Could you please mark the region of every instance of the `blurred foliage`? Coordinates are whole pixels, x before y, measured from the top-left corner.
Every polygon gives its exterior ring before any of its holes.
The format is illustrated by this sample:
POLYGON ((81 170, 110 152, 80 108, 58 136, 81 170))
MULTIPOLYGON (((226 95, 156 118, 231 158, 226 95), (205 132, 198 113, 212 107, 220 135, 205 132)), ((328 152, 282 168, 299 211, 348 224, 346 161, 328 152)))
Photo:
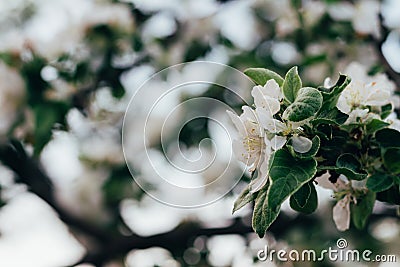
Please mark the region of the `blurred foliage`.
MULTIPOLYGON (((360 61, 369 67, 372 74, 388 68, 383 62, 380 47, 376 49, 377 40, 372 33, 360 33, 354 27, 350 18, 339 20, 330 15, 329 9, 338 3, 353 5, 362 1, 342 1, 338 0, 310 1, 295 0, 291 1, 255 1, 240 7, 243 1, 220 0, 213 2, 217 8, 207 16, 191 17, 188 8, 182 0, 180 14, 170 6, 165 10, 147 6, 139 1, 114 1, 94 3, 92 12, 78 22, 67 26, 83 33, 70 49, 62 49, 55 55, 43 50, 42 45, 22 36, 22 44, 11 44, 0 52, 0 60, 23 78, 25 96, 15 104, 15 109, 0 111, 5 114, 18 114, 6 134, 0 136, 0 146, 7 146, 10 140, 18 139, 29 153, 32 149, 34 162, 40 162, 41 153, 54 138, 56 132, 74 133, 68 122, 68 114, 75 109, 85 119, 84 126, 93 125, 97 130, 90 132, 88 140, 102 131, 104 125, 121 130, 123 112, 96 106, 96 98, 100 90, 107 88, 111 93, 111 101, 125 104, 128 88, 124 88, 123 76, 141 66, 149 65, 158 71, 173 64, 196 60, 206 60, 219 47, 228 58, 222 63, 243 70, 249 67, 266 67, 279 73, 285 73, 292 64, 300 65, 299 72, 307 85, 322 85, 324 77, 331 77, 352 61, 360 61), (242 33, 251 38, 252 45, 243 45, 223 29, 224 23, 217 23, 215 17, 232 7, 245 10, 254 21, 254 28, 249 29, 237 28, 237 36, 242 33), (172 14, 172 21, 176 26, 170 34, 154 36, 148 33, 149 21, 158 14, 172 14), (117 6, 128 12, 131 21, 118 22, 125 17, 111 8, 117 6), (103 8, 105 18, 96 19, 99 6, 103 8), (45 77, 45 69, 55 72, 55 77, 45 77), (313 6, 318 4, 324 7, 320 15, 313 6), (310 13, 315 18, 309 23, 310 13), (282 31, 283 23, 287 29, 282 31)), ((126 234, 126 226, 120 211, 122 201, 129 199, 140 201, 144 193, 132 180, 132 175, 124 163, 81 158, 81 162, 87 169, 105 168, 108 174, 100 186, 104 209, 110 218, 102 225, 112 232, 126 234)), ((308 215, 300 218, 275 234, 276 240, 290 246, 321 250, 334 243, 339 234, 327 226, 331 219, 308 215)), ((184 126, 179 135, 179 140, 189 147, 197 146, 200 140, 209 137, 208 119, 198 119, 184 126)), ((13 20, 7 23, 7 27, 0 27, 1 32, 13 27, 23 35, 24 26, 31 22, 41 5, 31 1, 24 1, 23 7, 11 14, 13 20)), ((352 230, 340 236, 350 239, 359 248, 367 247, 377 252, 385 246, 372 236, 368 230, 352 230)), ((211 87, 201 95, 221 100, 239 111, 242 103, 232 103, 232 97, 219 88, 211 87)), ((185 250, 194 246, 195 239, 186 244, 176 244, 179 249, 171 253, 182 266, 193 266, 184 259, 185 250)), ((393 189, 378 194, 376 199, 400 205, 398 190, 393 189)), ((194 266, 212 266, 208 257, 210 252, 205 245, 199 252, 200 258, 194 266)), ((5 188, 0 182, 0 206, 7 205, 8 199, 4 197, 5 188)), ((53 35, 54 46, 61 46, 65 40, 53 35)), ((333 266, 328 262, 312 264, 308 266, 333 266)), ((254 238, 242 234, 248 245, 254 238)), ((122 261, 126 255, 109 255, 122 261)), ((98 248, 88 244, 88 254, 98 248)), ((7 166, 7 155, 2 155, 1 161, 7 166)), ((86 222, 90 221, 82 213, 80 217, 86 222)), ((14 184, 21 182, 16 178, 14 184)))

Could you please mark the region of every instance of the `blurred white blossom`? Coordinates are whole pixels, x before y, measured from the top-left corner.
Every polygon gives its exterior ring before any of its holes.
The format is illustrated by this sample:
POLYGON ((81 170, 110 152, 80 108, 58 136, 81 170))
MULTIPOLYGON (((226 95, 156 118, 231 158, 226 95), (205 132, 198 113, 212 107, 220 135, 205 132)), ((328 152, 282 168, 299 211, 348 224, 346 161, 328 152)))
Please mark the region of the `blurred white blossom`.
POLYGON ((348 123, 356 122, 357 118, 367 119, 368 115, 372 116, 375 114, 369 114, 367 106, 375 106, 379 107, 391 103, 390 97, 394 90, 394 84, 389 80, 385 74, 379 74, 372 76, 368 76, 365 68, 358 63, 351 63, 344 72, 351 77, 352 81, 345 89, 340 96, 336 106, 342 112, 350 116, 347 122, 348 123))

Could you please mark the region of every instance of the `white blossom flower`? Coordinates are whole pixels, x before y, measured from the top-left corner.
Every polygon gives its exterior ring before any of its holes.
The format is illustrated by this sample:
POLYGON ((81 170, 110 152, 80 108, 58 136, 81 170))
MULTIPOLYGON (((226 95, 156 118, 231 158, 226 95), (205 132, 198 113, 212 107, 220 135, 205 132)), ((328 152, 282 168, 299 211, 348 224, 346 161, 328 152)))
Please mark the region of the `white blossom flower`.
POLYGON ((341 175, 339 177, 335 183, 333 183, 329 180, 330 174, 326 173, 314 180, 318 183, 318 185, 326 189, 334 190, 334 195, 338 200, 336 204, 333 209, 333 219, 338 230, 343 231, 349 229, 350 225, 350 206, 351 202, 357 205, 357 198, 353 196, 354 190, 365 190, 365 181, 351 181, 351 184, 345 176, 341 175))
POLYGON ((278 133, 286 129, 287 127, 284 123, 278 120, 273 118, 273 114, 274 115, 279 112, 280 108, 280 102, 283 98, 283 94, 279 86, 275 80, 271 79, 263 86, 254 86, 251 93, 253 97, 256 108, 256 113, 259 118, 260 123, 264 129, 271 133, 278 133))
POLYGON ((365 118, 369 116, 367 106, 382 106, 390 103, 390 97, 395 87, 393 83, 383 74, 378 74, 374 76, 368 76, 365 68, 358 63, 351 63, 345 71, 352 79, 351 83, 346 88, 341 94, 338 100, 336 107, 342 112, 350 116, 346 123, 356 122, 358 118, 365 118))
POLYGON ((263 86, 258 85, 253 87, 251 94, 253 96, 255 105, 258 108, 262 108, 267 110, 272 115, 276 114, 280 109, 280 102, 283 98, 283 94, 278 84, 275 80, 272 79, 267 81, 265 85, 263 86))
POLYGON ((337 104, 337 108, 344 113, 349 114, 351 111, 360 107, 369 106, 382 106, 389 103, 390 92, 379 88, 376 83, 367 83, 355 80, 350 83, 350 84, 342 93, 340 97, 337 104))
POLYGON ((351 21, 354 29, 357 33, 366 35, 371 34, 378 38, 380 34, 379 29, 379 11, 380 7, 378 2, 374 0, 365 0, 363 1, 358 1, 354 6, 352 3, 344 2, 333 3, 328 6, 328 12, 331 17, 335 20, 340 21, 351 21))
MULTIPOLYGON (((261 126, 270 133, 275 134, 268 142, 270 141, 275 150, 282 148, 285 144, 287 140, 286 136, 295 129, 299 129, 300 125, 289 121, 285 122, 278 120, 273 117, 280 109, 280 102, 283 98, 283 94, 281 89, 275 80, 271 79, 263 86, 255 86, 251 93, 254 98, 256 108, 256 112, 261 126), (279 135, 281 132, 283 136, 279 135)), ((312 143, 308 138, 295 134, 292 138, 292 145, 296 152, 304 153, 310 150, 312 143)))
POLYGON ((233 140, 233 150, 238 159, 250 167, 249 171, 252 172, 257 169, 257 177, 251 182, 252 191, 255 192, 261 189, 266 183, 268 179, 268 166, 269 158, 273 150, 277 148, 279 142, 279 138, 275 139, 272 142, 267 139, 262 128, 258 123, 258 120, 254 111, 249 106, 242 106, 243 112, 239 117, 231 111, 227 111, 239 133, 239 140, 233 140))
POLYGON ((270 141, 265 135, 264 141, 265 143, 265 147, 261 154, 262 161, 258 169, 258 173, 256 178, 251 182, 250 187, 251 187, 250 191, 253 193, 258 191, 266 184, 269 179, 269 163, 272 153, 277 150, 281 149, 286 142, 286 137, 283 137, 275 135, 270 141))
POLYGON ((271 113, 270 110, 263 108, 256 108, 256 113, 260 121, 261 126, 270 133, 278 133, 286 131, 290 130, 289 129, 289 127, 284 123, 278 120, 273 118, 274 113, 271 113))
POLYGON ((344 231, 349 229, 350 223, 350 208, 351 196, 347 194, 347 195, 337 202, 333 209, 333 219, 335 223, 338 230, 340 231, 344 231))
POLYGON ((368 123, 370 120, 375 119, 380 119, 380 117, 378 114, 370 112, 369 111, 368 109, 363 109, 357 108, 353 110, 348 114, 349 116, 345 123, 345 124, 349 124, 357 122, 364 123, 368 123))
POLYGON ((400 132, 400 120, 397 118, 397 114, 394 112, 393 112, 385 119, 385 123, 386 122, 390 124, 388 127, 392 129, 394 129, 400 132))
POLYGON ((336 193, 341 192, 345 192, 344 197, 339 200, 336 204, 333 209, 333 219, 338 230, 343 231, 349 229, 350 223, 350 203, 352 199, 350 192, 351 187, 349 183, 342 180, 340 176, 334 185, 329 179, 330 174, 326 173, 325 174, 315 179, 318 185, 324 188, 333 190, 336 193))
POLYGON ((255 170, 259 163, 264 144, 263 138, 264 134, 258 122, 255 112, 251 108, 247 106, 242 106, 243 112, 239 117, 231 111, 227 111, 231 119, 239 133, 240 140, 233 140, 233 149, 239 160, 246 164, 248 166, 252 166, 251 171, 255 170))
POLYGON ((239 160, 249 166, 251 173, 257 169, 257 177, 253 179, 250 185, 252 193, 258 191, 267 183, 269 176, 269 160, 274 151, 281 149, 286 143, 289 135, 291 136, 292 144, 295 151, 301 153, 306 153, 311 149, 312 141, 305 136, 299 136, 298 132, 302 130, 298 123, 287 121, 283 122, 273 117, 280 111, 283 94, 281 89, 275 80, 272 79, 267 81, 264 86, 254 86, 251 93, 254 99, 256 109, 254 110, 248 106, 242 106, 243 112, 239 117, 230 111, 227 111, 239 133, 239 140, 233 140, 233 149, 239 160))

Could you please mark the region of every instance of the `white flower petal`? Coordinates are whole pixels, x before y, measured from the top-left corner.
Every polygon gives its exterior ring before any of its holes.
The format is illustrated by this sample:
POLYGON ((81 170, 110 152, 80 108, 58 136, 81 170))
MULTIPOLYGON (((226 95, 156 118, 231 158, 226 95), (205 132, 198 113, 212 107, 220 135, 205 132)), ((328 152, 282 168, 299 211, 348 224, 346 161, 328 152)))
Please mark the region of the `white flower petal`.
POLYGON ((263 108, 267 109, 272 115, 277 113, 280 109, 280 102, 279 102, 282 98, 282 94, 281 90, 279 86, 276 82, 275 80, 268 80, 264 87, 260 86, 254 86, 251 93, 254 99, 254 104, 255 102, 256 107, 263 108))
POLYGON ((351 80, 365 81, 368 79, 367 72, 366 68, 363 65, 358 62, 351 62, 346 68, 344 72, 345 73, 353 79, 351 80))
POLYGON ((349 181, 347 177, 343 175, 340 175, 335 184, 335 185, 337 189, 337 191, 345 191, 350 189, 350 186, 349 181))
POLYGON ((334 84, 334 83, 330 77, 326 77, 328 78, 325 78, 324 82, 324 86, 325 88, 329 88, 335 85, 334 84))
POLYGON ((358 108, 353 110, 348 114, 349 116, 345 123, 346 124, 356 123, 358 120, 359 119, 364 120, 367 118, 369 111, 368 109, 358 109, 358 108))
MULTIPOLYGON (((367 101, 366 99, 365 105, 376 106, 382 106, 387 104, 390 103, 390 92, 385 90, 379 89, 375 89, 377 90, 372 90, 372 91, 368 96, 367 101)), ((371 88, 371 86, 367 86, 366 88, 371 88)))
POLYGON ((326 189, 330 189, 334 191, 337 191, 337 189, 335 185, 329 180, 330 174, 327 172, 322 175, 316 178, 315 181, 317 182, 318 186, 320 186, 326 189))
POLYGON ((232 148, 237 159, 244 163, 248 166, 252 165, 255 162, 256 158, 257 157, 250 157, 248 151, 247 152, 245 145, 244 147, 243 141, 239 140, 233 140, 232 144, 232 148))
POLYGON ((305 137, 301 136, 293 136, 291 140, 292 140, 292 145, 294 150, 299 153, 305 153, 309 151, 311 149, 312 145, 312 141, 309 139, 305 137))
POLYGON ((242 121, 244 121, 248 120, 253 122, 257 122, 257 118, 255 112, 251 107, 247 106, 244 106, 242 107, 243 113, 240 117, 242 121))
POLYGON ((278 133, 283 131, 288 128, 287 127, 286 124, 283 123, 278 120, 274 119, 269 119, 271 120, 264 121, 264 123, 262 124, 265 129, 271 133, 278 133))
POLYGON ((268 177, 269 169, 269 157, 265 157, 265 158, 261 164, 259 170, 258 168, 258 173, 257 178, 256 178, 251 182, 250 187, 251 187, 250 192, 253 193, 258 191, 263 187, 264 187, 268 180, 269 176, 268 177))
POLYGON ((354 189, 366 189, 366 183, 367 179, 365 179, 360 181, 354 180, 352 182, 351 187, 354 189))
POLYGON ((276 99, 268 97, 266 99, 267 105, 266 103, 266 107, 272 115, 273 115, 279 112, 280 108, 280 102, 276 99))
POLYGON ((227 112, 233 123, 239 133, 239 134, 241 137, 246 136, 246 129, 244 124, 240 118, 239 116, 238 116, 234 113, 228 110, 227 111, 227 112))
POLYGON ((285 145, 287 138, 282 136, 275 135, 270 141, 270 144, 271 146, 275 151, 280 149, 285 145))
POLYGON ((255 90, 259 91, 260 94, 264 96, 268 96, 275 99, 280 100, 283 98, 283 94, 279 86, 275 80, 271 79, 269 80, 268 80, 264 86, 258 86, 260 85, 253 87, 253 88, 252 95, 255 99, 255 95, 254 97, 253 93, 256 93, 255 90))
POLYGON ((390 81, 385 73, 380 73, 370 77, 370 82, 372 82, 373 87, 382 89, 391 93, 395 92, 396 86, 394 83, 395 82, 390 81))
POLYGON ((339 97, 338 101, 336 105, 337 108, 342 112, 346 114, 349 114, 351 110, 351 106, 347 100, 347 99, 344 94, 346 90, 346 88, 339 97))
POLYGON ((271 97, 276 99, 280 100, 283 98, 283 94, 281 89, 280 88, 278 84, 275 80, 272 79, 267 81, 264 87, 266 91, 266 94, 271 97))
POLYGON ((286 129, 287 129, 287 125, 282 122, 273 118, 272 116, 266 109, 262 108, 256 108, 256 112, 260 122, 261 126, 268 131, 272 133, 278 133, 286 129))
POLYGON ((349 229, 350 221, 350 201, 349 196, 345 196, 345 197, 337 202, 333 209, 333 219, 335 223, 338 230, 340 231, 344 231, 348 229, 349 229))

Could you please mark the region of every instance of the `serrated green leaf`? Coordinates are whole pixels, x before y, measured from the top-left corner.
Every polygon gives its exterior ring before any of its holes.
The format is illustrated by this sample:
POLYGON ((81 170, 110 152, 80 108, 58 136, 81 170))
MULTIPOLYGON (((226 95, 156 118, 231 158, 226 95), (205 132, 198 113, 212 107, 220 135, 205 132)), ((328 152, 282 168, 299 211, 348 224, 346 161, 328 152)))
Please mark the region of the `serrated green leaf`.
POLYGON ((304 159, 313 157, 317 154, 320 147, 320 140, 319 136, 315 136, 311 141, 312 141, 312 145, 310 150, 308 152, 304 153, 299 153, 295 151, 291 144, 291 140, 288 141, 287 145, 286 145, 290 153, 295 157, 297 157, 301 159, 304 159))
POLYGON ((261 239, 265 234, 265 233, 270 226, 276 219, 278 216, 280 211, 279 207, 276 209, 271 209, 268 204, 268 200, 267 193, 268 188, 267 186, 260 190, 255 201, 255 203, 252 220, 252 226, 254 230, 259 236, 261 239))
POLYGON ((357 199, 357 204, 351 203, 351 215, 353 223, 357 229, 363 229, 365 226, 368 219, 368 218, 372 212, 374 205, 376 197, 375 193, 371 191, 369 191, 362 197, 363 198, 357 199))
POLYGON ((369 177, 366 183, 366 187, 370 190, 374 192, 381 192, 386 190, 390 188, 393 184, 393 179, 391 176, 384 173, 375 173, 369 177))
POLYGON ((400 133, 396 130, 388 128, 386 128, 376 132, 375 137, 377 142, 380 146, 382 148, 388 148, 395 147, 400 148, 400 133))
POLYGON ((309 182, 304 185, 296 192, 290 197, 290 205, 293 210, 307 214, 309 214, 315 211, 318 205, 318 199, 314 184, 311 182, 309 182))
POLYGON ((250 78, 258 85, 264 86, 268 80, 273 79, 277 82, 279 86, 282 86, 284 79, 278 74, 270 70, 263 68, 249 68, 244 71, 244 74, 248 76, 250 78))
POLYGON ((315 126, 321 124, 340 125, 344 123, 348 118, 348 115, 343 113, 340 111, 335 107, 334 107, 330 109, 321 109, 320 111, 315 118, 311 120, 311 123, 315 126))
POLYGON ((313 158, 305 159, 297 159, 290 154, 287 150, 282 149, 277 151, 272 155, 272 159, 270 162, 270 175, 271 183, 268 190, 268 203, 271 209, 277 209, 283 202, 283 201, 293 194, 303 185, 312 179, 317 170, 317 162, 313 158))
POLYGON ((384 165, 388 170, 390 172, 395 175, 400 174, 400 148, 389 148, 383 151, 383 161, 384 165))
POLYGON ((257 193, 254 193, 254 194, 250 192, 250 186, 246 186, 241 193, 234 203, 234 208, 233 206, 232 214, 243 207, 247 204, 255 199, 257 195, 257 193))
POLYGON ((333 169, 337 172, 337 173, 345 175, 348 179, 357 180, 362 180, 366 178, 367 174, 366 172, 362 170, 361 165, 361 164, 356 157, 351 154, 347 153, 346 153, 339 156, 336 162, 336 168, 333 169))
POLYGON ((339 98, 340 95, 345 88, 350 84, 351 80, 351 78, 346 75, 340 74, 339 78, 335 85, 330 88, 327 89, 328 91, 321 90, 322 95, 324 104, 321 110, 329 110, 335 107, 339 98))
POLYGON ((297 66, 293 66, 286 74, 285 79, 282 86, 283 92, 285 98, 289 103, 293 103, 295 100, 297 96, 298 92, 302 86, 302 84, 300 76, 298 75, 298 71, 297 66))
POLYGON ((309 118, 313 116, 318 112, 322 105, 322 101, 323 99, 321 93, 317 89, 309 87, 304 87, 299 90, 296 98, 292 104, 287 107, 283 114, 283 118, 293 122, 297 122, 302 121, 309 118))
POLYGON ((372 134, 381 129, 385 128, 390 125, 390 124, 381 120, 377 119, 372 119, 366 126, 366 127, 367 134, 372 134))

